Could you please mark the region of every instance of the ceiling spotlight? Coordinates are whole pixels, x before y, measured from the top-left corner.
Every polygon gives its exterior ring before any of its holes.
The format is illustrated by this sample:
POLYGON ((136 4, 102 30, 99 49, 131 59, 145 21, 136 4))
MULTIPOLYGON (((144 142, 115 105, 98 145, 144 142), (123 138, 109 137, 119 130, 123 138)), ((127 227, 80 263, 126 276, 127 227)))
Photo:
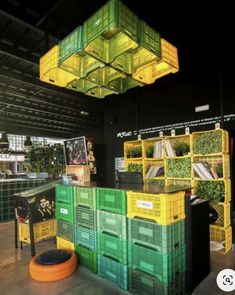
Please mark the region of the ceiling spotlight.
POLYGON ((80 114, 86 116, 90 115, 89 114, 89 112, 85 111, 81 111, 80 114))

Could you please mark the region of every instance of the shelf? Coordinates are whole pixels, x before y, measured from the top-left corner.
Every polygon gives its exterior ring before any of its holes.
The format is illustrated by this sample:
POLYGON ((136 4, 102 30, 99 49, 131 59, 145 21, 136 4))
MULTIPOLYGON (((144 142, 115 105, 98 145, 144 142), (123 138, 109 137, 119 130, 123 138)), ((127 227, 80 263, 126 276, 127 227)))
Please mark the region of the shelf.
POLYGON ((137 157, 139 158, 125 158, 125 161, 136 161, 143 160, 143 158, 141 157, 137 157))
POLYGON ((148 178, 144 177, 145 180, 152 180, 165 179, 165 176, 159 176, 161 177, 148 178))
POLYGON ((170 177, 166 177, 166 180, 185 180, 189 181, 190 179, 190 182, 192 178, 182 178, 170 177))
POLYGON ((164 158, 143 158, 144 161, 164 161, 164 158))
POLYGON ((186 155, 184 156, 176 156, 174 157, 166 156, 166 159, 177 159, 188 158, 192 156, 190 155, 186 155))
POLYGON ((217 153, 203 154, 192 154, 193 157, 204 157, 217 156, 221 156, 226 154, 224 153, 220 152, 222 153, 217 153))
POLYGON ((216 178, 212 179, 204 179, 196 177, 193 177, 193 180, 204 181, 222 181, 227 179, 231 179, 229 178, 218 178, 214 179, 216 178))

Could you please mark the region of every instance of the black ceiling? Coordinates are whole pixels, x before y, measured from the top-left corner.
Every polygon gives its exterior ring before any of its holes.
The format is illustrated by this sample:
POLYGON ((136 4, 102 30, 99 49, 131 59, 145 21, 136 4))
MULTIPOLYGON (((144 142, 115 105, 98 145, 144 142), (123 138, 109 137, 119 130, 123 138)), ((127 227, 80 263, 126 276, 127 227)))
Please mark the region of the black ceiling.
MULTIPOLYGON (((21 0, 0 0, 0 131, 6 128, 8 132, 14 133, 68 137, 80 132, 86 133, 103 126, 103 101, 41 82, 39 78, 39 58, 54 45, 87 19, 93 13, 107 1, 89 0, 51 0, 43 1, 21 0), (88 116, 81 115, 82 111, 89 112, 88 116)), ((141 2, 122 0, 125 4, 139 16, 161 33, 163 37, 178 47, 181 71, 179 77, 190 83, 198 80, 217 81, 218 70, 220 63, 218 56, 221 46, 220 35, 215 8, 212 15, 210 8, 206 8, 197 1, 195 5, 191 2, 190 7, 178 1, 174 2, 149 0, 141 2)))

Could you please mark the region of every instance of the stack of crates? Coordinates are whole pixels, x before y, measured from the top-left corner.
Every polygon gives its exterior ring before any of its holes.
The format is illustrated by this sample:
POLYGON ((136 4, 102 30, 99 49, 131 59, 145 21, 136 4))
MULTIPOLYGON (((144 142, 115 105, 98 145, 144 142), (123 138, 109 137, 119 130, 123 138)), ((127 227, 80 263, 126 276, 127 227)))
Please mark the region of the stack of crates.
POLYGON ((179 295, 185 293, 186 248, 185 241, 185 225, 184 192, 180 192, 169 194, 152 194, 136 192, 127 192, 128 222, 128 242, 129 290, 133 293, 148 295, 149 294, 161 294, 166 295, 170 294, 179 295))
POLYGON ((79 263, 89 269, 94 273, 97 273, 97 235, 96 231, 97 227, 96 212, 96 193, 95 188, 83 187, 74 187, 74 194, 75 216, 75 249, 78 255, 78 259, 79 263))
POLYGON ((122 289, 127 290, 128 288, 128 259, 127 261, 128 253, 127 245, 126 202, 126 192, 122 190, 118 190, 105 188, 97 188, 97 241, 98 263, 98 275, 110 280, 119 285, 122 289))
POLYGON ((57 184, 56 187, 56 207, 57 231, 57 248, 60 249, 65 249, 74 250, 74 234, 75 228, 74 223, 75 225, 74 212, 74 188, 71 186, 59 184, 57 184))

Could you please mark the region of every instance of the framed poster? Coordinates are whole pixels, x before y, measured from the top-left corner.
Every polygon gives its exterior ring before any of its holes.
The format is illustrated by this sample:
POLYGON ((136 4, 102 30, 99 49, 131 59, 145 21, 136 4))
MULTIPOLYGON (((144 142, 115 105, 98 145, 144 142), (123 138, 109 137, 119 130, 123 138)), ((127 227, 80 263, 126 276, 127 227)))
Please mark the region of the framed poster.
POLYGON ((86 146, 86 139, 83 135, 83 137, 71 138, 73 139, 65 140, 64 143, 64 149, 66 165, 86 165, 88 164, 86 146))

